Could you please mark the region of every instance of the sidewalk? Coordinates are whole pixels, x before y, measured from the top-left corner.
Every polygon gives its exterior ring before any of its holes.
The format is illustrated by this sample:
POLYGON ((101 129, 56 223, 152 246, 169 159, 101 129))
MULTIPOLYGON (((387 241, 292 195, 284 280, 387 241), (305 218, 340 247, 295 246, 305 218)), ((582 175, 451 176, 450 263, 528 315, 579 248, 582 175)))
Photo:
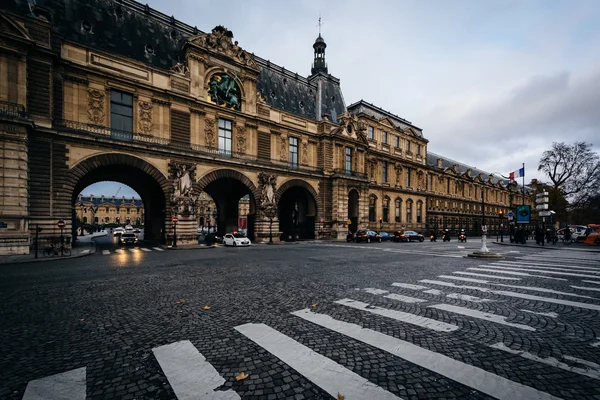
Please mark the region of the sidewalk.
POLYGON ((0 265, 35 262, 52 261, 54 260, 79 258, 94 254, 96 250, 96 245, 93 240, 94 238, 108 235, 106 231, 102 232, 97 232, 90 235, 83 236, 79 236, 75 245, 71 250, 73 254, 69 257, 44 257, 42 253, 44 248, 38 248, 38 258, 35 258, 35 255, 32 251, 30 254, 18 255, 8 255, 0 256, 0 265))

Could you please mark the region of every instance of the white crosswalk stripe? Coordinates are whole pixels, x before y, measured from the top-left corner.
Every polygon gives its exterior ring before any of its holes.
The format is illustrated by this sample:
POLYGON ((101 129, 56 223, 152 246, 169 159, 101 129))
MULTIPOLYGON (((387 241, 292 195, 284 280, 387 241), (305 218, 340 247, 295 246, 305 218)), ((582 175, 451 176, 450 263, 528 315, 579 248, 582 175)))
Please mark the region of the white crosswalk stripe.
POLYGON ((523 276, 541 278, 545 279, 558 280, 567 281, 568 279, 563 278, 549 277, 542 275, 534 275, 527 273, 523 272, 511 271, 507 271, 495 269, 491 266, 487 266, 487 268, 482 268, 472 267, 466 268, 469 270, 498 273, 499 274, 506 274, 510 275, 523 276))
POLYGON ((455 274, 473 276, 481 277, 498 279, 503 280, 521 280, 521 278, 511 277, 497 276, 486 274, 473 273, 469 272, 459 271, 454 271, 453 274, 455 274))
POLYGON ((152 349, 153 353, 176 395, 178 400, 210 399, 229 400, 234 400, 241 398, 234 390, 220 391, 214 391, 225 383, 225 379, 220 376, 218 372, 195 347, 190 341, 181 341, 152 349))
POLYGON ((151 252, 151 250, 147 248, 141 248, 142 251, 147 252, 151 252))
POLYGON ((115 250, 115 252, 121 254, 125 252, 123 249, 119 249, 115 250))
POLYGON ((163 251, 165 250, 159 247, 153 247, 154 250, 159 251, 163 251))
POLYGON ((457 306, 453 305, 445 304, 435 304, 428 307, 463 315, 474 318, 486 320, 491 322, 529 331, 536 331, 536 329, 532 327, 526 325, 515 323, 511 323, 506 321, 506 317, 490 313, 457 306))
POLYGON ((110 251, 108 250, 102 250, 102 254, 105 255, 109 255, 110 253, 110 251))
POLYGON ((559 399, 546 393, 513 381, 484 370, 418 346, 409 342, 354 324, 336 320, 327 315, 311 312, 308 308, 291 313, 298 317, 387 352, 467 386, 496 398, 505 400, 524 399, 559 399))
POLYGON ((483 270, 488 272, 492 272, 497 269, 503 270, 514 271, 527 271, 527 273, 533 273, 531 272, 565 276, 581 277, 588 278, 599 278, 600 276, 594 275, 583 274, 571 272, 566 272, 546 270, 535 270, 530 268, 508 267, 499 266, 491 265, 486 266, 486 268, 493 268, 493 270, 488 269, 484 269, 470 268, 468 269, 477 270, 483 270))
POLYGON ((90 252, 90 250, 88 249, 84 249, 86 250, 83 250, 79 253, 82 254, 86 254, 90 252))
POLYGON ((235 326, 236 330, 284 362, 336 399, 339 393, 350 399, 400 399, 398 397, 371 382, 330 359, 316 352, 265 324, 250 324, 235 326))
POLYGON ((599 267, 580 266, 570 265, 566 265, 558 263, 548 264, 526 262, 504 261, 496 261, 490 265, 512 266, 537 268, 555 270, 562 270, 566 271, 575 270, 579 269, 579 272, 596 271, 600 271, 599 267))
POLYGON ((86 368, 82 367, 77 369, 30 381, 27 386, 22 400, 85 400, 86 396, 86 368))

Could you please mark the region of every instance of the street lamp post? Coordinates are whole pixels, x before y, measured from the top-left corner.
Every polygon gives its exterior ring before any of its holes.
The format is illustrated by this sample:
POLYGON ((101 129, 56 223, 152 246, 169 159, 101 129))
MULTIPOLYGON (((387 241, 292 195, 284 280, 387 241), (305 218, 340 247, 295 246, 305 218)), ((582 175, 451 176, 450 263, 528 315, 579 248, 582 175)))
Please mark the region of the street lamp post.
POLYGON ((500 237, 500 241, 503 242, 503 220, 504 212, 503 210, 499 210, 498 215, 499 215, 500 225, 499 223, 500 237))
POLYGON ((211 208, 209 207, 207 207, 206 221, 207 223, 207 232, 205 236, 205 244, 208 246, 210 246, 210 239, 211 219, 211 208))
POLYGON ((172 247, 175 248, 177 247, 177 233, 176 228, 178 220, 178 219, 175 215, 172 219, 173 225, 173 233, 174 231, 173 238, 173 243, 172 247))
POLYGON ((485 191, 483 187, 482 186, 481 193, 481 197, 482 219, 482 245, 480 251, 482 253, 486 253, 490 252, 486 245, 486 235, 487 231, 485 217, 485 208, 484 197, 485 191))
POLYGON ((381 235, 381 233, 383 226, 383 221, 381 217, 380 216, 379 221, 380 228, 379 232, 381 235))

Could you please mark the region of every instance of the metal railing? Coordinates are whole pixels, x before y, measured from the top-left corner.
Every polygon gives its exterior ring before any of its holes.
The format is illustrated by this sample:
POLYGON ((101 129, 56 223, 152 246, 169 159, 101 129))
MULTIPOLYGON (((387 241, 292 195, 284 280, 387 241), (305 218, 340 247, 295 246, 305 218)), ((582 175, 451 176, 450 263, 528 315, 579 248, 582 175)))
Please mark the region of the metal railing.
POLYGON ((356 177, 362 179, 368 179, 368 175, 365 173, 360 172, 351 170, 347 170, 342 168, 337 168, 339 169, 334 169, 334 174, 337 176, 347 176, 356 177))
POLYGON ((176 150, 189 151, 204 156, 217 158, 225 160, 232 160, 252 163, 267 166, 271 166, 292 171, 315 173, 323 173, 318 167, 303 165, 295 165, 292 167, 288 161, 282 161, 278 159, 259 157, 255 155, 234 151, 218 149, 217 147, 194 144, 187 142, 127 131, 113 129, 109 127, 66 120, 56 120, 53 124, 61 130, 76 133, 84 132, 88 135, 96 137, 100 137, 132 143, 137 143, 148 144, 168 150, 176 150))
POLYGON ((0 101, 0 116, 16 117, 21 118, 27 118, 27 112, 25 108, 22 104, 15 103, 3 101, 0 101))

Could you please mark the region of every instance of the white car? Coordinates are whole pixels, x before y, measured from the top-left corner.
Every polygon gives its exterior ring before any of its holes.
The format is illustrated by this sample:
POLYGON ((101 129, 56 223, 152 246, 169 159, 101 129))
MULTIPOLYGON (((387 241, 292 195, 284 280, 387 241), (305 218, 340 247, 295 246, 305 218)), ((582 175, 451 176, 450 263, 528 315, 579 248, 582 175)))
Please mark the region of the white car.
POLYGON ((226 246, 250 246, 251 244, 251 240, 246 237, 238 233, 228 233, 224 235, 223 240, 223 244, 226 246))
POLYGON ((113 236, 119 236, 124 233, 125 233, 125 229, 121 227, 118 227, 113 230, 113 236))

